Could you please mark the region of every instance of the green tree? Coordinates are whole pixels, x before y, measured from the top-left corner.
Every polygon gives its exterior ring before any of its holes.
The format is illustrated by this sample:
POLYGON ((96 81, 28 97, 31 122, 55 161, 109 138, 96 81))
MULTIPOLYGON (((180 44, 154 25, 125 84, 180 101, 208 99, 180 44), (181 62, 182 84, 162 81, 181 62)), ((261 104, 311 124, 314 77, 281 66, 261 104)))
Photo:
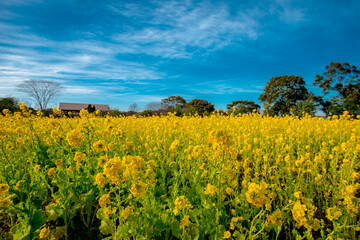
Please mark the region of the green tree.
POLYGON ((164 107, 165 108, 170 108, 174 109, 178 108, 182 108, 186 103, 185 99, 184 99, 180 96, 171 96, 167 98, 161 100, 162 104, 164 107))
POLYGON ((145 110, 137 114, 138 116, 147 117, 151 117, 153 114, 154 113, 150 110, 145 110))
POLYGON ((18 110, 18 106, 17 101, 15 98, 11 97, 3 97, 5 98, 0 98, 0 111, 1 113, 4 109, 8 109, 12 112, 18 110))
POLYGON ((110 116, 113 117, 117 117, 124 116, 124 114, 120 111, 116 109, 114 111, 113 109, 110 113, 110 116))
POLYGON ((338 98, 332 98, 331 101, 331 105, 330 105, 328 110, 331 116, 332 115, 341 115, 345 112, 343 111, 347 111, 352 115, 357 116, 355 115, 360 115, 360 110, 359 105, 353 104, 355 103, 348 99, 338 98))
POLYGON ((323 96, 313 96, 311 97, 315 104, 319 109, 320 110, 327 116, 329 115, 329 108, 331 105, 332 104, 331 101, 327 100, 325 100, 323 96))
POLYGON ((279 76, 271 78, 269 82, 265 85, 264 93, 260 95, 259 99, 264 105, 264 113, 272 116, 277 115, 283 115, 290 114, 291 107, 295 106, 296 102, 300 100, 306 100, 309 94, 304 81, 302 77, 298 76, 290 76, 287 75, 283 76, 279 76))
POLYGON ((162 109, 166 110, 166 111, 175 113, 177 116, 181 116, 182 114, 182 109, 186 103, 186 100, 184 99, 180 96, 171 96, 167 98, 161 100, 162 109))
POLYGON ((227 111, 236 114, 244 114, 253 112, 253 110, 257 110, 257 112, 260 108, 260 106, 254 102, 252 101, 245 100, 241 100, 237 101, 233 101, 231 104, 227 104, 227 111))
POLYGON ((317 75, 313 84, 320 87, 325 95, 322 99, 322 103, 326 108, 324 112, 328 114, 343 114, 339 111, 348 111, 352 114, 359 114, 360 110, 360 72, 353 64, 352 66, 348 63, 331 62, 328 66, 325 67, 326 71, 321 75, 317 75), (329 96, 333 96, 329 99, 325 99, 325 96, 329 96))
POLYGON ((309 98, 305 100, 301 100, 297 101, 294 107, 292 107, 291 112, 294 116, 302 117, 306 114, 308 114, 312 116, 314 116, 316 112, 316 106, 315 102, 313 98, 309 98))
POLYGON ((95 110, 96 110, 94 105, 89 104, 87 108, 88 112, 91 113, 95 112, 95 110))
POLYGON ((205 100, 197 99, 193 99, 193 100, 185 104, 184 107, 187 110, 184 112, 189 113, 193 113, 194 111, 198 113, 200 115, 209 114, 215 110, 214 105, 205 100))

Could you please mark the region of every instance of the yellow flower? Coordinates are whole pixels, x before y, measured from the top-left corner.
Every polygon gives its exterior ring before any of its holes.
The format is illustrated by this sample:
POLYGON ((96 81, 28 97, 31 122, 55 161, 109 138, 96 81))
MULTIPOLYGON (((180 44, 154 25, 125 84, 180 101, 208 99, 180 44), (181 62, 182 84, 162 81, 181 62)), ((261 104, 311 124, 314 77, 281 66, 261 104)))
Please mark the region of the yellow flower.
POLYGON ((360 173, 355 171, 351 174, 351 178, 354 180, 360 179, 360 173))
POLYGON ((232 217, 231 222, 235 222, 235 223, 239 221, 243 220, 243 217, 232 217))
POLYGON ((34 168, 34 172, 39 172, 39 171, 41 167, 40 165, 36 165, 34 168))
POLYGON ((19 102, 19 107, 24 113, 24 111, 28 111, 28 109, 27 105, 23 102, 19 102))
POLYGON ((245 193, 247 201, 257 207, 261 207, 264 205, 265 205, 270 202, 270 200, 267 196, 266 197, 268 184, 267 184, 263 182, 261 184, 251 183, 250 183, 248 187, 248 191, 245 193))
POLYGON ((101 196, 99 200, 99 203, 100 207, 105 208, 106 206, 106 205, 111 203, 110 200, 110 196, 109 194, 105 194, 101 196))
POLYGON ((228 195, 232 195, 234 191, 233 189, 228 187, 229 188, 225 188, 227 189, 225 190, 228 195))
POLYGON ((100 187, 104 187, 106 182, 106 180, 103 174, 102 173, 98 173, 96 176, 96 182, 100 187))
POLYGON ((123 169, 123 164, 119 157, 114 157, 114 158, 109 160, 104 167, 104 171, 103 171, 107 178, 111 180, 113 184, 119 184, 119 182, 121 179, 119 174, 120 174, 123 169))
POLYGON ((74 161, 79 163, 85 159, 86 155, 86 154, 78 152, 76 152, 74 157, 74 161))
POLYGON ((283 220, 283 216, 281 211, 280 210, 276 210, 272 215, 267 215, 267 217, 268 221, 274 225, 281 226, 283 223, 282 218, 283 220))
POLYGON ((186 209, 191 209, 193 206, 189 203, 188 199, 184 196, 180 196, 175 199, 175 207, 173 211, 175 215, 177 215, 179 211, 180 210, 184 209, 188 208, 186 209))
POLYGON ((224 149, 225 148, 230 146, 233 144, 233 140, 231 136, 227 131, 223 130, 213 130, 215 131, 211 131, 208 136, 208 142, 213 144, 215 148, 219 147, 224 149))
POLYGON ((180 224, 180 228, 183 229, 186 227, 188 227, 191 222, 189 219, 189 215, 184 215, 183 219, 182 219, 180 224))
POLYGON ((224 237, 222 238, 227 239, 231 237, 231 235, 230 231, 225 231, 224 233, 224 237))
POLYGON ((345 192, 345 193, 351 196, 354 196, 356 193, 359 187, 359 185, 348 185, 347 187, 346 185, 345 192))
POLYGON ((134 197, 143 196, 145 195, 146 185, 146 184, 141 181, 140 181, 136 183, 133 183, 131 187, 131 191, 134 196, 134 197))
POLYGON ((61 114, 62 116, 62 112, 61 109, 57 108, 59 107, 54 107, 53 110, 54 113, 60 116, 61 114))
POLYGON ((51 177, 56 173, 55 168, 50 168, 48 171, 48 176, 51 177))
POLYGON ((98 159, 98 164, 100 167, 104 167, 108 160, 109 159, 105 156, 100 156, 98 159))
POLYGON ((46 228, 42 228, 40 232, 39 237, 41 239, 46 238, 50 235, 50 231, 49 227, 44 227, 46 228))
POLYGON ((315 178, 315 182, 317 182, 321 180, 322 179, 322 175, 320 174, 318 174, 315 178))
POLYGON ((301 199, 302 195, 303 194, 299 191, 294 193, 295 199, 296 197, 299 201, 301 199))
POLYGON ((7 184, 0 184, 0 196, 5 196, 5 194, 7 194, 9 190, 9 185, 7 184))
POLYGON ((121 213, 121 215, 126 221, 128 218, 133 212, 134 207, 130 206, 127 206, 121 213))
POLYGON ((105 142, 104 140, 100 140, 96 142, 93 144, 93 147, 96 152, 100 152, 105 150, 106 146, 105 147, 105 142))
POLYGON ((76 162, 76 170, 79 170, 81 166, 81 163, 80 162, 76 162))
POLYGON ((58 159, 55 164, 57 168, 58 167, 59 168, 63 167, 63 160, 62 159, 58 159))
POLYGON ((106 219, 109 219, 109 217, 112 212, 112 208, 109 206, 110 207, 106 207, 104 213, 106 219))
POLYGON ((87 109, 84 109, 80 110, 80 115, 79 113, 80 117, 84 118, 89 117, 89 113, 87 109))
POLYGON ((83 139, 83 137, 80 131, 76 129, 75 129, 71 131, 67 134, 66 140, 68 141, 68 142, 70 146, 76 146, 80 144, 83 139))
POLYGON ((215 186, 208 183, 206 189, 205 187, 205 191, 204 193, 208 195, 214 196, 218 191, 218 188, 215 186))
MULTIPOLYGON (((22 180, 18 181, 15 187, 16 190, 20 189, 21 187, 22 189, 23 184, 25 181, 26 180, 22 180)), ((0 196, 1 194, 1 183, 0 185, 0 196)))
POLYGON ((192 206, 189 202, 187 198, 184 196, 180 196, 176 198, 175 203, 175 207, 179 209, 179 210, 187 208, 192 208, 192 206))
POLYGON ((178 215, 179 214, 179 210, 175 207, 173 211, 175 215, 178 215))
POLYGON ((10 113, 12 112, 8 109, 5 109, 2 111, 5 116, 12 114, 10 113))
POLYGON ((15 196, 15 194, 13 194, 1 200, 0 201, 0 208, 5 208, 11 205, 12 203, 12 202, 11 198, 15 196))
POLYGON ((171 145, 169 149, 170 151, 175 152, 178 147, 179 143, 179 140, 174 140, 171 145))
POLYGON ((301 226, 307 223, 306 213, 307 209, 305 205, 301 204, 301 202, 297 201, 294 205, 292 210, 292 214, 295 221, 301 226))

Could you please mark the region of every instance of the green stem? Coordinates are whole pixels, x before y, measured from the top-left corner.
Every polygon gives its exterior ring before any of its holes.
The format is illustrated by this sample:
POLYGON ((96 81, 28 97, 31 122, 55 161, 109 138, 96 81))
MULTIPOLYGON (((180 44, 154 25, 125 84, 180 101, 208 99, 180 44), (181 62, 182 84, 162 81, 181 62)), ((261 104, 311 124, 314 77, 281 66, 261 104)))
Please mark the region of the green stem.
MULTIPOLYGON (((253 219, 251 222, 249 237, 249 239, 252 239, 252 234, 254 226, 253 226, 256 219, 264 213, 262 212, 266 212, 265 211, 263 208, 253 219)), ((257 235, 256 233, 255 237, 257 235)), ((261 229, 260 231, 262 231, 261 229)))

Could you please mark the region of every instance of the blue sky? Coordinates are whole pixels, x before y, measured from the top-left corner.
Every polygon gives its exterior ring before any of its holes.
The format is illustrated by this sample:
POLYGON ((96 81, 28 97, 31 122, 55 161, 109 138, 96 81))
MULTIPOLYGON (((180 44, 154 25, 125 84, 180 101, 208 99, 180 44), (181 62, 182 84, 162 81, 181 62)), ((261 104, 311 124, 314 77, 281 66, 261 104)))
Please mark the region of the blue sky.
POLYGON ((135 103, 142 107, 151 102, 158 102, 171 95, 180 95, 188 101, 195 98, 205 99, 214 104, 217 109, 225 109, 227 104, 235 100, 251 100, 256 102, 270 78, 283 75, 296 75, 304 78, 310 91, 321 93, 316 87, 311 86, 316 74, 322 74, 329 62, 348 62, 360 66, 360 1, 320 0, 315 1, 301 0, 252 1, 248 0, 220 1, 175 1, 171 0, 165 1, 117 1, 105 0, 101 1, 39 0, 1 0, 0 5, 0 97, 13 96, 30 103, 30 99, 16 91, 16 85, 26 79, 54 79, 64 86, 63 93, 52 103, 53 107, 60 102, 109 104, 111 108, 126 110, 130 104, 135 103))

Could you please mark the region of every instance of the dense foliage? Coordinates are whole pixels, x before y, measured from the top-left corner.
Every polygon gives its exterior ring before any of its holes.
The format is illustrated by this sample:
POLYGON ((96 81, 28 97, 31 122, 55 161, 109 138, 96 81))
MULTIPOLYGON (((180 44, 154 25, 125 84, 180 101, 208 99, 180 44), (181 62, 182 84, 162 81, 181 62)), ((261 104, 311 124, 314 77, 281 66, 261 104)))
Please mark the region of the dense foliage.
POLYGON ((258 111, 260 110, 260 106, 259 105, 252 101, 244 100, 240 100, 238 101, 234 101, 230 104, 227 104, 227 108, 228 112, 230 112, 236 115, 239 114, 244 114, 251 113, 255 110, 258 111))
MULTIPOLYGON (((257 114, 251 114, 223 116, 216 113, 206 117, 188 116, 180 118, 172 115, 143 118, 129 117, 96 117, 97 112, 90 114, 86 111, 82 111, 79 118, 41 118, 30 114, 26 106, 21 104, 22 112, 11 114, 8 110, 0 119, 0 222, 3 236, 25 239, 206 239, 358 239, 360 235, 359 199, 360 177, 360 125, 358 120, 345 115, 324 120, 307 116, 301 119, 294 117, 267 117, 257 114)), ((61 115, 61 111, 55 108, 56 115, 61 115)))
POLYGON ((284 116, 291 113, 291 108, 295 106, 297 101, 304 100, 308 99, 309 92, 305 86, 305 82, 302 77, 298 76, 290 76, 286 75, 284 76, 279 76, 271 78, 269 82, 265 85, 264 93, 260 95, 259 99, 264 105, 264 113, 271 116, 278 115, 284 116))
POLYGON ((1 112, 5 109, 7 109, 11 111, 13 111, 18 110, 18 106, 17 101, 15 98, 11 97, 3 97, 5 98, 0 98, 0 112, 1 112))
POLYGON ((321 75, 317 75, 313 85, 320 87, 325 95, 331 95, 330 100, 323 97, 320 100, 321 105, 325 108, 324 112, 328 112, 336 115, 344 111, 348 111, 352 114, 360 114, 360 72, 355 66, 348 63, 343 63, 333 62, 324 68, 327 70, 321 75))

